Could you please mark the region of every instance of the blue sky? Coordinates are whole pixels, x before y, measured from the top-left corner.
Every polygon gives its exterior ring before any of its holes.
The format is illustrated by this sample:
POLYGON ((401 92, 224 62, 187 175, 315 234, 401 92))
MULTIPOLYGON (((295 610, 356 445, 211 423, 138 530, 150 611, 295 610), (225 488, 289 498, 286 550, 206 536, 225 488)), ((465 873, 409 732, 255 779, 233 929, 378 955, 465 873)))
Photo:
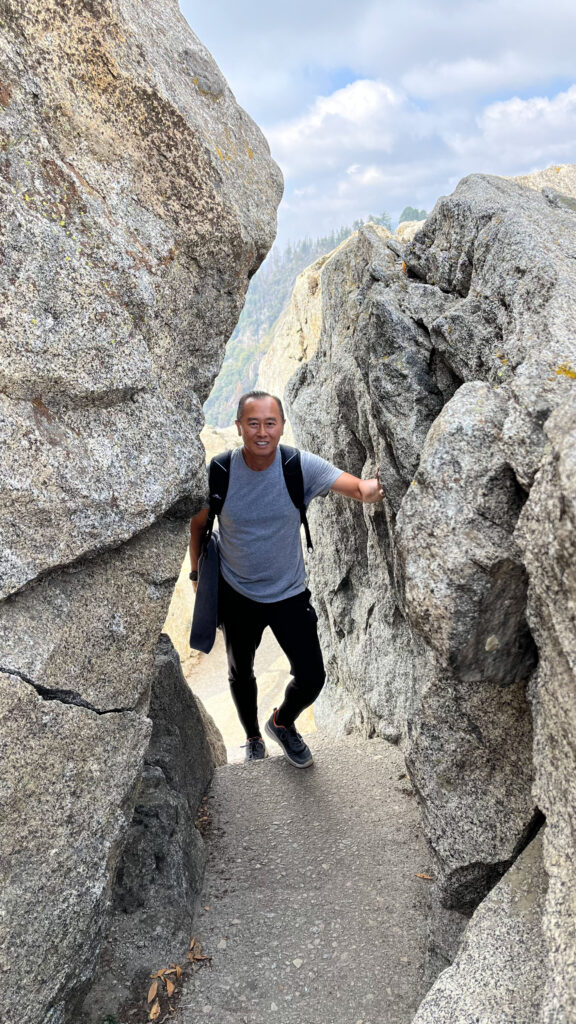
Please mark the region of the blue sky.
POLYGON ((279 212, 279 241, 324 233, 366 215, 387 210, 395 219, 406 204, 431 209, 438 196, 449 193, 463 175, 475 171, 509 175, 576 160, 576 5, 573 0, 548 0, 547 4, 524 0, 404 0, 393 4, 387 0, 301 0, 282 5, 211 0, 210 4, 180 0, 180 6, 191 27, 212 53, 240 103, 261 127, 285 176, 285 196, 279 212))

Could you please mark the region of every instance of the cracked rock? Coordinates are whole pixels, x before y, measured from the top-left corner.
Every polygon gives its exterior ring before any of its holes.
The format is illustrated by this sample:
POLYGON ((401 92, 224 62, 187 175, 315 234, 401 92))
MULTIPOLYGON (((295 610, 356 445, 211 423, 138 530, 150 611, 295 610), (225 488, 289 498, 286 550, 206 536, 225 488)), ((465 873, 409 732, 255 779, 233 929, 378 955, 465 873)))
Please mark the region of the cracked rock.
POLYGON ((143 756, 152 724, 134 712, 102 716, 83 708, 42 699, 29 684, 6 674, 0 676, 0 820, 3 886, 0 895, 0 917, 7 925, 0 948, 3 1006, 8 1024, 48 1019, 62 1022, 90 978, 101 939, 101 926, 125 832, 130 819, 143 756))

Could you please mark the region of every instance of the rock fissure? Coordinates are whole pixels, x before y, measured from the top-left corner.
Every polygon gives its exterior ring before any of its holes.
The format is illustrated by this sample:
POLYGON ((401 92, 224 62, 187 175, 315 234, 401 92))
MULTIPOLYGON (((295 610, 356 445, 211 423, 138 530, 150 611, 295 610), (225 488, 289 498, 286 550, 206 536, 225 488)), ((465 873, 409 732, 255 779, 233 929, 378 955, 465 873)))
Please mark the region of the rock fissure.
POLYGON ((136 708, 130 707, 100 709, 84 699, 80 694, 73 690, 49 688, 36 682, 24 673, 14 669, 0 665, 0 673, 18 678, 30 685, 44 701, 57 701, 62 704, 84 708, 98 715, 119 714, 134 712, 136 708))

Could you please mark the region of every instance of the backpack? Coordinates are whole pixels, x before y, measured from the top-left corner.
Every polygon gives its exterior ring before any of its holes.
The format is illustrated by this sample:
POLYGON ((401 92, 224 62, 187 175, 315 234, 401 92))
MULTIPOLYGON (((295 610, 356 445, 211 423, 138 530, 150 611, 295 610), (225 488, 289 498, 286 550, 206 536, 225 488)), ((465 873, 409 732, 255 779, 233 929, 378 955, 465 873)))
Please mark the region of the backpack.
MULTIPOLYGON (((300 450, 286 445, 279 445, 285 482, 290 498, 300 514, 300 518, 305 531, 307 548, 310 552, 313 548, 304 501, 304 484, 301 463, 300 450)), ((228 490, 230 473, 231 449, 212 458, 209 467, 209 514, 203 540, 203 547, 207 544, 211 536, 215 517, 221 513, 228 490)))

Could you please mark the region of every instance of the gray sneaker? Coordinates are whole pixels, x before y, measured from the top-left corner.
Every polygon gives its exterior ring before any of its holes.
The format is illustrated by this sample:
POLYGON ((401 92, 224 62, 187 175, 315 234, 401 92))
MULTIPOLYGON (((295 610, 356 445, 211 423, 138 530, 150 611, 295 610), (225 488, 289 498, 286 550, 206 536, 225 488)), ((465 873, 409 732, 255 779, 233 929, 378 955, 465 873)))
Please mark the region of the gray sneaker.
POLYGON ((245 762, 260 760, 265 759, 268 755, 263 741, 261 737, 253 737, 248 739, 245 745, 245 762))
POLYGON ((276 723, 276 717, 277 709, 275 708, 271 717, 266 723, 265 728, 266 733, 280 745, 287 760, 297 768, 306 768, 313 764, 313 758, 310 750, 293 725, 285 727, 276 723))

